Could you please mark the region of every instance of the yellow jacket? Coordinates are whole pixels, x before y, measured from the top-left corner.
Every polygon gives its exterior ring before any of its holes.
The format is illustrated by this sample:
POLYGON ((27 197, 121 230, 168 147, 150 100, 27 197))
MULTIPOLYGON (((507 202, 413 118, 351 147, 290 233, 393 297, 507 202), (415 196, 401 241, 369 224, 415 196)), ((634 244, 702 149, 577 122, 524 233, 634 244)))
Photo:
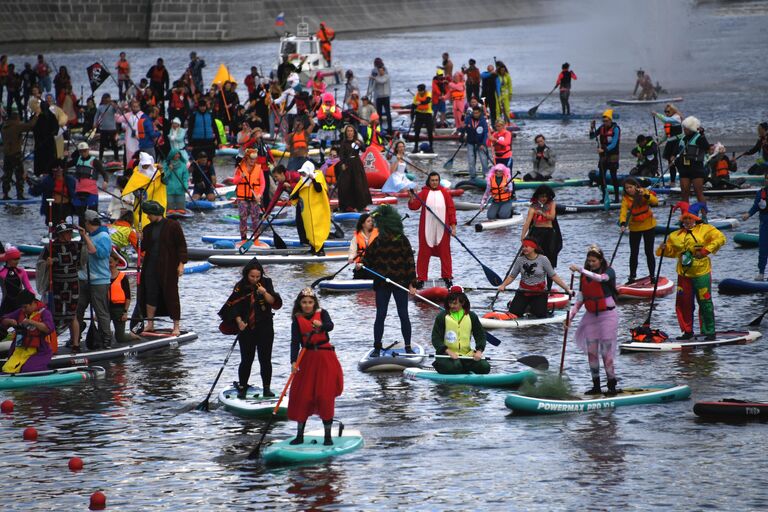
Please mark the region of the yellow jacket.
POLYGON ((632 210, 632 214, 629 219, 628 227, 631 232, 636 232, 645 231, 654 228, 657 223, 650 207, 658 205, 658 200, 654 192, 639 189, 640 196, 637 201, 637 204, 633 207, 634 198, 625 193, 622 200, 619 220, 620 224, 627 222, 628 211, 632 210), (649 199, 644 199, 647 194, 649 199))
MULTIPOLYGON (((682 228, 669 234, 663 256, 674 257, 678 258, 677 273, 689 277, 698 277, 711 272, 711 263, 708 254, 716 253, 726 242, 725 236, 716 228, 708 224, 701 223, 694 226, 691 231, 682 228), (693 256, 696 249, 704 249, 707 254, 699 258, 694 255, 689 266, 683 267, 684 254, 687 258, 686 252, 693 256)), ((657 248, 656 254, 660 256, 662 247, 657 248)))

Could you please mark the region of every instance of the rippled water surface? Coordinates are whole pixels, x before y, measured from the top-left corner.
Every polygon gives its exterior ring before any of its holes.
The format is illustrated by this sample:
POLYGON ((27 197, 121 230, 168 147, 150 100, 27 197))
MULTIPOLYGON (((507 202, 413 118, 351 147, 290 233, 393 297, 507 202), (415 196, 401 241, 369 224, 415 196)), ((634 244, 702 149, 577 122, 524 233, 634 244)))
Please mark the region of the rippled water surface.
MULTIPOLYGON (((0 397, 15 400, 15 413, 0 416, 3 510, 84 510, 91 491, 103 489, 111 510, 439 509, 602 510, 765 509, 768 499, 763 463, 766 446, 763 424, 710 424, 698 422, 691 411, 694 400, 730 397, 767 399, 765 342, 684 354, 621 355, 616 361, 621 386, 686 382, 694 390, 691 401, 578 415, 510 418, 502 390, 455 387, 402 379, 401 375, 370 375, 357 372, 356 363, 370 344, 375 302, 372 293, 321 296, 337 327, 331 336, 345 372, 345 392, 337 401, 337 418, 365 435, 366 448, 325 464, 274 470, 245 458, 265 427, 260 421, 240 419, 216 407, 209 414, 192 410, 205 396, 232 341, 218 333, 215 314, 237 278, 239 269, 215 268, 208 273, 183 276, 181 283, 183 325, 199 333, 198 341, 173 350, 108 364, 105 380, 68 387, 4 391, 0 397), (32 425, 41 433, 38 442, 22 442, 21 431, 32 425), (67 459, 76 455, 86 461, 83 472, 68 472, 67 459)), ((356 37, 336 44, 340 60, 364 75, 374 55, 382 56, 396 79, 393 97, 405 100, 405 89, 428 79, 442 49, 451 49, 457 63, 472 55, 483 61, 494 54, 509 61, 519 92, 513 101, 519 111, 532 107, 551 86, 549 74, 566 58, 582 73, 573 94, 573 112, 599 112, 607 98, 626 96, 633 76, 589 76, 601 69, 594 61, 564 57, 565 45, 554 38, 574 27, 567 24, 505 27, 356 37)), ((763 67, 765 11, 741 7, 704 13, 705 29, 692 32, 694 62, 729 72, 671 92, 685 96, 683 110, 703 120, 709 138, 743 148, 754 143, 754 126, 766 116, 765 71, 763 67)), ((588 121, 527 123, 516 145, 517 169, 530 170, 525 157, 535 132, 544 132, 560 154, 559 175, 575 178, 595 166, 593 147, 586 139, 588 121)), ((567 277, 567 264, 582 262, 585 246, 596 241, 610 253, 618 238, 615 212, 563 216, 560 221, 565 240, 559 271, 567 277)), ((487 351, 492 356, 543 354, 556 366, 563 343, 560 325, 497 333, 504 343, 487 351)), ((462 227, 459 235, 485 263, 502 275, 516 250, 520 227, 478 234, 462 227)), ((275 45, 249 43, 200 49, 212 67, 225 60, 240 77, 254 60, 268 67, 275 45)), ((46 232, 35 207, 0 209, 0 239, 34 244, 46 232)), ((768 305, 762 295, 727 297, 714 294, 719 329, 742 328, 768 305)), ((267 267, 286 303, 313 280, 338 270, 339 264, 267 267)), ((758 251, 735 248, 730 233, 728 243, 714 258, 714 281, 725 277, 752 278, 758 251)), ((285 309, 276 315, 274 388, 281 389, 289 370, 289 318, 285 309)), ((646 109, 619 108, 624 136, 623 167, 628 169, 630 142, 637 133, 653 130, 646 109)), ((189 245, 199 245, 202 234, 237 232, 219 220, 225 212, 212 212, 183 223, 189 245)), ((47 53, 56 64, 79 70, 102 56, 112 62, 116 48, 47 53)), ((136 70, 146 68, 157 55, 164 56, 174 72, 191 47, 131 49, 136 70)), ((456 283, 485 287, 485 275, 467 253, 454 243, 456 283)), ((587 357, 568 346, 565 371, 579 389, 589 385, 587 357)), ((435 311, 420 304, 410 304, 415 340, 427 345, 435 311)), ((653 325, 677 335, 673 297, 659 299, 653 325)), ((733 217, 747 209, 752 199, 710 200, 711 217, 733 217)), ((622 336, 648 314, 647 302, 620 307, 622 336)), ((599 196, 595 188, 557 189, 559 202, 580 202, 599 196)), ((624 240, 615 261, 619 280, 627 279, 628 246, 624 240)), ((283 439, 293 433, 294 424, 278 423, 267 439, 283 439)), ((233 356, 217 388, 236 380, 237 354, 233 356)), ((473 309, 486 310, 491 294, 471 292, 473 309)), ((392 306, 385 336, 394 340, 400 328, 392 306)), ((416 245, 417 214, 406 220, 406 231, 416 245)), ((674 278, 673 262, 663 262, 662 274, 674 278)), ((737 229, 757 232, 756 219, 737 229)), ((446 156, 456 145, 444 143, 437 149, 446 156)), ((684 76, 669 76, 667 82, 686 83, 684 76)), ((459 212, 460 224, 475 212, 459 212)), ((657 218, 666 220, 666 209, 659 208, 657 218)), ((231 173, 231 165, 223 161, 219 168, 231 173)), ((552 102, 540 111, 556 109, 552 102)))

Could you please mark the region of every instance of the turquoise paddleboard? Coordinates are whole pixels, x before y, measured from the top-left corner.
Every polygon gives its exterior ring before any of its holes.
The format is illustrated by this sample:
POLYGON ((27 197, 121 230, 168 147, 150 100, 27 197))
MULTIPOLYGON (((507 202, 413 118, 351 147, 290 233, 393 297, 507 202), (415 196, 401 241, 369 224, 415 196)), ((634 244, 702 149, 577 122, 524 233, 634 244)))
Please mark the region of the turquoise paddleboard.
POLYGON ((513 372, 503 373, 475 374, 471 373, 467 374, 441 374, 432 369, 416 368, 406 368, 403 373, 404 376, 411 379, 423 379, 446 384, 458 384, 488 387, 517 387, 526 381, 535 381, 537 377, 536 372, 531 369, 525 369, 513 372))
POLYGON ((262 456, 266 465, 285 465, 319 461, 352 452, 361 448, 364 444, 363 438, 360 432, 355 430, 344 430, 341 436, 335 435, 333 439, 334 444, 329 446, 324 445, 324 434, 322 430, 305 433, 303 444, 295 445, 290 444, 294 437, 271 444, 264 449, 262 456))
MULTIPOLYGON (((267 419, 271 416, 278 401, 278 397, 274 397, 266 398, 261 395, 261 389, 250 385, 244 399, 237 398, 237 390, 233 388, 226 389, 219 393, 218 398, 219 402, 224 406, 226 410, 242 417, 267 419)), ((288 398, 285 396, 276 414, 276 419, 287 419, 287 414, 288 398)))

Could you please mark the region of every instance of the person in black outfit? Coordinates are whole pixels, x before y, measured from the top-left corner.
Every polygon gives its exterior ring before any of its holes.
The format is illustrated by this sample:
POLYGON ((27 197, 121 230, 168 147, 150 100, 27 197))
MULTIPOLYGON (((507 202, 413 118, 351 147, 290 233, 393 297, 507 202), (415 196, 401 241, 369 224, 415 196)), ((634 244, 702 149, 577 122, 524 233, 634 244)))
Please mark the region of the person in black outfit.
POLYGON ((486 72, 481 73, 482 96, 485 104, 488 110, 491 121, 491 126, 495 126, 496 118, 497 86, 498 77, 493 65, 489 65, 486 72))
POLYGON ((262 397, 275 397, 270 387, 271 383, 272 369, 271 357, 274 338, 273 311, 282 308, 282 300, 279 294, 275 292, 271 278, 265 277, 263 268, 255 257, 242 269, 242 278, 235 286, 227 301, 218 314, 225 322, 234 323, 239 331, 239 342, 241 358, 236 386, 238 391, 238 398, 245 398, 254 357, 258 355, 263 388, 262 397))

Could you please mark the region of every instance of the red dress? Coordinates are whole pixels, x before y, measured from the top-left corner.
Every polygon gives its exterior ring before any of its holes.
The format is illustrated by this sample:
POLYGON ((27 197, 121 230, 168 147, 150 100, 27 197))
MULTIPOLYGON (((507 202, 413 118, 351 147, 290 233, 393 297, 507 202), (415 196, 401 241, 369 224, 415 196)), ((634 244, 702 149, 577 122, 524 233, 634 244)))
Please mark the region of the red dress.
POLYGON ((299 422, 305 422, 310 415, 317 414, 324 421, 330 420, 334 417, 335 398, 343 392, 343 373, 333 347, 329 342, 327 331, 332 330, 333 325, 326 311, 318 310, 312 317, 307 318, 302 315, 294 318, 292 328, 292 347, 300 344, 304 352, 289 392, 288 419, 299 422), (312 320, 319 320, 323 322, 319 332, 315 332, 312 324, 312 320))

